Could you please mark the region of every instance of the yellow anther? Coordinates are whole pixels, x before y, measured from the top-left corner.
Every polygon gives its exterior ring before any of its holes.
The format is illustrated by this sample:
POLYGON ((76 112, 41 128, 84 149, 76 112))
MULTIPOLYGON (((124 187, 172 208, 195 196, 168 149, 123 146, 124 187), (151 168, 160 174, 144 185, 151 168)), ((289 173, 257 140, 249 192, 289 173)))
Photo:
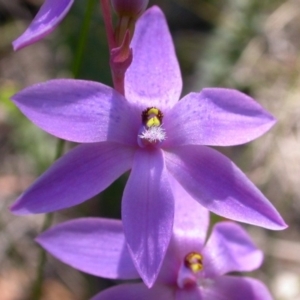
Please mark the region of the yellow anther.
POLYGON ((166 138, 166 133, 163 127, 163 114, 158 108, 154 107, 150 107, 142 111, 142 126, 139 133, 138 138, 138 142, 139 146, 143 147, 147 146, 151 144, 159 144, 163 142, 166 138))
POLYGON ((147 119, 146 126, 149 128, 155 126, 160 126, 161 124, 160 120, 156 117, 154 117, 150 118, 148 121, 147 119))
POLYGON ((163 114, 158 108, 154 107, 152 107, 145 109, 142 113, 142 120, 144 125, 149 128, 155 126, 161 126, 162 124, 163 114))
POLYGON ((150 107, 147 111, 147 115, 149 116, 153 114, 153 115, 158 116, 159 112, 160 112, 157 108, 153 107, 151 109, 150 107))
POLYGON ((203 270, 203 259, 202 255, 196 252, 192 252, 188 254, 187 254, 184 261, 186 267, 188 267, 192 272, 196 273, 203 270))

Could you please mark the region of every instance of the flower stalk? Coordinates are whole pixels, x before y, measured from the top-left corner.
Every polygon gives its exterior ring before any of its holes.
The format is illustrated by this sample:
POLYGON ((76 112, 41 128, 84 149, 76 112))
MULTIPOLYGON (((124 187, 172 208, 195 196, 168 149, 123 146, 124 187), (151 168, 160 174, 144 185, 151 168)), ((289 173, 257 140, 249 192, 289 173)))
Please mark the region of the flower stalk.
POLYGON ((115 48, 116 47, 114 35, 113 24, 112 25, 111 10, 109 0, 100 0, 101 9, 102 9, 104 23, 107 36, 108 44, 110 52, 113 48, 115 48))
POLYGON ((147 6, 148 1, 139 1, 136 3, 129 2, 117 3, 112 2, 113 5, 118 15, 119 20, 115 29, 113 27, 111 15, 110 0, 100 0, 100 3, 103 14, 103 18, 107 37, 110 55, 110 64, 114 88, 121 94, 125 96, 124 83, 125 73, 132 61, 132 52, 130 48, 130 43, 133 36, 135 24, 138 18, 147 6), (120 4, 122 9, 120 11, 120 4))
POLYGON ((110 65, 113 83, 114 88, 121 94, 123 95, 125 94, 124 87, 124 79, 126 70, 129 66, 133 57, 130 54, 129 48, 130 38, 125 36, 123 41, 121 45, 118 45, 112 23, 110 3, 109 0, 100 0, 100 2, 103 14, 103 18, 105 26, 107 37, 110 56, 110 65))

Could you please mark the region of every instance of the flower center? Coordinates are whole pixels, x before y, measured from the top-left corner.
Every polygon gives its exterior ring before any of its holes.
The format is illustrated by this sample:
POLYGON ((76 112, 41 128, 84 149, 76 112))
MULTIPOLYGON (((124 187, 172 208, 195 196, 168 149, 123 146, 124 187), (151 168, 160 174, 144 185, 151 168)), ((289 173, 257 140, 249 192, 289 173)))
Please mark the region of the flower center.
POLYGON ((203 257, 200 253, 196 252, 189 252, 184 258, 179 269, 177 279, 177 284, 179 288, 186 288, 199 285, 200 280, 202 279, 204 274, 201 272, 204 268, 203 263, 203 257))
POLYGON ((193 273, 197 273, 203 270, 203 259, 202 255, 196 252, 191 252, 185 256, 184 263, 185 266, 190 269, 193 273))
POLYGON ((166 139, 166 135, 165 131, 162 126, 163 113, 157 108, 155 107, 151 107, 146 109, 142 112, 142 124, 143 124, 140 130, 138 137, 138 144, 142 147, 153 144, 157 144, 160 143, 166 139))

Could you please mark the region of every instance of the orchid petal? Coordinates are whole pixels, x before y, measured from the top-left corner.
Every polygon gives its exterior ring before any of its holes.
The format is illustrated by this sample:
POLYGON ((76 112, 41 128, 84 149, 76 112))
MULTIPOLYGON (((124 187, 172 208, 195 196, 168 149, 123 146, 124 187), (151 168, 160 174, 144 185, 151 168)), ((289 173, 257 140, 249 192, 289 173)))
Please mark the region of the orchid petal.
POLYGON ((58 160, 43 174, 39 177, 31 187, 21 195, 11 208, 13 213, 19 215, 34 213, 44 213, 70 207, 83 202, 96 195, 107 187, 122 174, 131 168, 134 151, 132 148, 127 147, 114 143, 94 143, 79 145, 58 160))
POLYGON ((202 205, 211 211, 221 216, 231 219, 263 227, 274 230, 281 230, 287 227, 278 212, 272 205, 236 165, 225 156, 213 149, 203 146, 184 146, 176 148, 171 148, 169 152, 165 151, 166 164, 169 171, 187 191, 193 197, 202 205))
POLYGON ((38 13, 30 25, 22 35, 13 42, 13 46, 15 51, 34 43, 34 42, 38 41, 53 31, 56 27, 62 20, 68 12, 73 4, 74 0, 45 0, 44 4, 43 4, 38 13))
POLYGON ((83 218, 66 222, 48 230, 37 237, 36 241, 51 254, 65 263, 81 271, 97 276, 113 279, 131 279, 140 278, 132 262, 125 240, 121 222, 119 220, 115 220, 96 218, 83 218))
POLYGON ((207 284, 202 286, 201 289, 203 297, 203 300, 266 300, 271 300, 273 299, 265 285, 261 282, 252 278, 243 277, 227 276, 217 277, 213 282, 207 282, 207 284))
POLYGON ((170 287, 163 285, 154 285, 151 289, 147 288, 144 284, 140 283, 136 284, 123 284, 112 287, 105 290, 94 296, 91 300, 121 300, 119 299, 126 300, 154 300, 152 299, 159 300, 175 300, 174 290, 170 287))
POLYGON ((133 52, 133 61, 125 75, 125 92, 127 100, 145 108, 153 106, 162 109, 173 106, 178 100, 181 94, 182 84, 181 75, 172 40, 165 17, 159 8, 155 6, 147 10, 137 21, 135 31, 131 45, 133 52))
POLYGON ((201 205, 187 193, 185 189, 174 179, 171 182, 173 192, 175 200, 175 214, 174 218, 173 231, 175 238, 181 241, 184 246, 182 250, 185 252, 187 248, 191 247, 197 249, 202 248, 204 244, 206 237, 207 232, 209 225, 209 211, 201 205))
POLYGON ((141 113, 134 111, 123 97, 113 89, 100 83, 89 81, 66 79, 58 79, 34 85, 23 90, 12 97, 12 99, 22 112, 35 124, 49 133, 57 137, 75 142, 84 143, 106 141, 113 141, 128 144, 136 145, 136 140, 141 120, 141 113))
POLYGON ((164 125, 168 138, 164 144, 165 147, 169 147, 192 144, 201 145, 224 146, 231 146, 246 143, 255 139, 263 134, 271 128, 275 124, 275 119, 255 101, 248 96, 236 90, 221 88, 204 88, 201 93, 191 93, 178 102, 172 109, 165 114, 164 119, 164 125))
POLYGON ((174 201, 171 188, 168 179, 168 174, 165 167, 162 153, 160 149, 152 148, 154 149, 140 149, 136 152, 131 173, 124 191, 122 203, 122 217, 125 236, 135 265, 140 275, 148 287, 152 286, 158 274, 171 238, 174 213, 174 201))
POLYGON ((252 271, 260 267, 263 259, 263 254, 253 243, 246 231, 239 225, 232 222, 220 222, 215 225, 203 251, 205 270, 205 277, 212 278, 234 271, 252 271))

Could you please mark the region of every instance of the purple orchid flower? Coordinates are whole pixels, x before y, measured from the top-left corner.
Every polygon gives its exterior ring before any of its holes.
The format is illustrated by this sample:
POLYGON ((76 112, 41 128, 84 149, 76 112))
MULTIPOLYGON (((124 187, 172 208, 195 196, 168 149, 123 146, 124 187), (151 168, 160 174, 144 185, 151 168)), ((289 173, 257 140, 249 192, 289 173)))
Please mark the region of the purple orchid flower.
POLYGON ((53 31, 56 27, 62 20, 69 11, 73 4, 74 0, 45 0, 38 13, 30 25, 22 35, 13 42, 13 47, 15 51, 34 43, 34 42, 38 41, 53 31))
MULTIPOLYGON (((271 295, 263 283, 257 280, 247 277, 238 277, 225 274, 235 271, 241 272, 255 270, 261 265, 263 258, 262 252, 255 247, 247 233, 238 225, 232 222, 221 222, 215 225, 205 247, 204 243, 209 222, 208 211, 199 206, 179 185, 175 183, 176 201, 173 236, 156 282, 150 290, 142 283, 128 283, 112 287, 96 295, 92 300, 154 300, 188 300, 272 300, 271 295)), ((138 275, 127 249, 121 221, 96 218, 83 218, 61 224, 43 233, 37 238, 37 242, 53 255, 64 262, 80 270, 94 275, 112 279, 137 279, 138 275)))
POLYGON ((125 75, 125 98, 113 89, 100 83, 88 81, 65 79, 53 80, 29 87, 14 96, 13 101, 32 122, 46 131, 62 139, 82 143, 54 163, 28 190, 23 193, 12 207, 12 212, 19 215, 55 211, 81 203, 102 191, 127 170, 132 169, 122 198, 122 219, 127 243, 137 269, 149 287, 154 282, 168 247, 172 232, 174 209, 173 188, 169 178, 174 177, 194 199, 212 212, 227 218, 275 230, 287 228, 284 222, 273 206, 232 161, 217 151, 204 145, 221 146, 237 145, 251 141, 266 132, 275 122, 274 118, 250 97, 235 90, 218 88, 206 88, 199 93, 190 93, 178 102, 182 85, 180 71, 170 34, 163 13, 155 6, 144 13, 137 23, 131 46, 133 50, 133 61, 125 75))

